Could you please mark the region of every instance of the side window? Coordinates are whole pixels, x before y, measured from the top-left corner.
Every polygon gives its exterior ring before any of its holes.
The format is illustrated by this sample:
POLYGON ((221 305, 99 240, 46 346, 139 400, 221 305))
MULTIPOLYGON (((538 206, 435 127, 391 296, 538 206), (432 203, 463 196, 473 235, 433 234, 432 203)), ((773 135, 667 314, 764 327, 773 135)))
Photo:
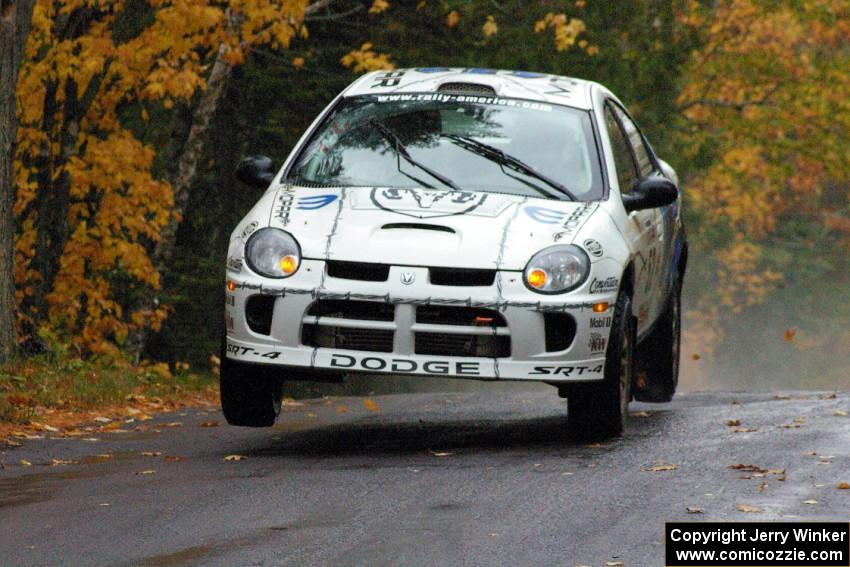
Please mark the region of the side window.
POLYGON ((610 139, 613 151, 613 156, 620 188, 622 193, 629 193, 633 185, 637 179, 637 171, 631 149, 610 106, 606 104, 604 112, 606 128, 610 139))
POLYGON ((637 161, 638 169, 641 178, 652 173, 655 168, 649 154, 649 151, 641 134, 634 122, 631 119, 621 108, 614 106, 614 110, 623 126, 637 161))

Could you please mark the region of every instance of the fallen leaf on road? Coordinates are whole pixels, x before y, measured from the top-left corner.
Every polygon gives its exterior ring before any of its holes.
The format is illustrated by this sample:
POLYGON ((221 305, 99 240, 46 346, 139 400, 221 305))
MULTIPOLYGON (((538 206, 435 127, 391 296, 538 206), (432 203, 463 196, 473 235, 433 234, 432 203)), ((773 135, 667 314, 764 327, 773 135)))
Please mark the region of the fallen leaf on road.
POLYGON ((769 471, 753 464, 736 463, 736 464, 729 465, 729 468, 746 472, 765 473, 769 471))
POLYGON ((363 401, 364 407, 369 411, 377 413, 380 412, 380 408, 378 404, 374 400, 370 398, 365 398, 363 401))
POLYGON ((749 513, 759 513, 763 511, 762 508, 745 504, 737 504, 737 509, 742 512, 749 513))
POLYGON ((345 405, 341 405, 337 407, 338 414, 339 413, 347 413, 348 409, 345 405))
POLYGON ((444 452, 433 451, 429 449, 429 452, 432 456, 437 457, 446 457, 454 455, 454 453, 452 452, 448 452, 442 451, 444 452))
POLYGON ((134 474, 139 475, 152 475, 156 473, 156 471, 154 470, 145 470, 141 471, 138 471, 134 474))
POLYGON ((293 398, 284 398, 280 404, 284 407, 299 407, 304 405, 304 403, 295 401, 293 398))
POLYGON ((645 417, 649 417, 653 416, 655 412, 647 411, 640 411, 631 414, 632 417, 641 417, 641 418, 645 417))
POLYGON ((79 464, 79 461, 58 459, 54 458, 51 462, 51 466, 61 466, 66 465, 79 464))
POLYGON ((232 454, 234 455, 229 455, 225 457, 224 458, 225 461, 240 461, 246 459, 247 459, 247 457, 242 455, 232 454))
POLYGON ((160 425, 163 427, 180 427, 183 425, 182 422, 174 421, 176 422, 171 422, 163 424, 160 425))
POLYGON ((737 428, 733 429, 734 434, 735 433, 746 433, 758 431, 758 428, 740 427, 737 428))
POLYGON ((609 561, 605 563, 607 567, 623 567, 624 563, 621 561, 609 561))
POLYGON ((593 444, 588 444, 584 446, 587 448, 603 448, 603 445, 600 443, 591 443, 593 444))
POLYGON ((692 360, 696 361, 700 360, 701 357, 700 354, 696 353, 694 353, 691 358, 692 358, 692 360))
POLYGON ((704 509, 699 507, 686 507, 686 510, 688 514, 700 514, 704 513, 704 509))
POLYGON ((186 457, 174 455, 167 455, 163 457, 164 462, 178 462, 186 459, 186 457))
POLYGON ((767 486, 768 486, 766 482, 765 483, 764 481, 759 484, 758 489, 759 492, 763 492, 767 486))
POLYGON ((20 461, 20 465, 23 466, 32 466, 32 464, 31 462, 27 460, 21 459, 20 461))
POLYGON ((213 427, 217 427, 219 425, 217 421, 211 421, 204 421, 200 423, 200 427, 209 428, 213 427))
POLYGON ((95 419, 92 420, 99 423, 108 423, 112 421, 110 418, 109 418, 101 416, 93 418, 95 419))
POLYGON ((5 442, 8 446, 13 447, 20 447, 22 444, 18 442, 11 439, 6 439, 5 442))
POLYGON ((849 413, 843 410, 835 410, 833 413, 834 417, 835 416, 847 417, 849 413))
POLYGON ((842 482, 837 485, 837 489, 844 490, 850 490, 850 483, 844 482, 842 482))
POLYGON ((783 337, 786 342, 791 342, 794 338, 796 334, 795 330, 789 328, 785 330, 784 335, 783 337))
POLYGON ((785 394, 778 394, 773 396, 773 399, 778 400, 790 400, 792 396, 785 394))
POLYGON ((818 500, 810 499, 802 501, 805 504, 814 505, 819 503, 818 500))
POLYGON ((825 400, 832 399, 836 399, 837 396, 835 392, 827 392, 829 393, 824 393, 819 396, 819 398, 825 400))
POLYGON ((650 472, 660 472, 676 470, 678 466, 674 464, 670 464, 659 461, 648 467, 642 467, 640 470, 650 472))
POLYGON ((160 456, 163 454, 161 452, 157 451, 145 451, 141 453, 142 456, 151 457, 155 457, 160 456))
POLYGON ((730 427, 739 426, 741 422, 740 423, 740 419, 730 419, 725 422, 725 425, 730 427))

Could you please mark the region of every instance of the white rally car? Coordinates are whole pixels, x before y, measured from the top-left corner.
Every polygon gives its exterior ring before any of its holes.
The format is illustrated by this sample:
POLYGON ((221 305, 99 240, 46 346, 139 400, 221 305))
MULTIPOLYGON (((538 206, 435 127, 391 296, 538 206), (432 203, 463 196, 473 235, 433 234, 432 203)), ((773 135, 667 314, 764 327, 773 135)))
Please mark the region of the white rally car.
POLYGON ((419 68, 366 74, 343 91, 316 119, 278 171, 265 156, 246 158, 236 170, 239 180, 268 190, 232 233, 227 260, 225 333, 220 373, 222 408, 230 424, 254 426, 272 425, 279 410, 283 380, 337 380, 350 373, 384 373, 489 380, 541 381, 554 385, 568 400, 569 427, 605 436, 623 431, 629 400, 668 401, 675 391, 678 373, 681 288, 687 254, 676 173, 658 157, 616 96, 597 83, 546 74, 482 69, 419 68))

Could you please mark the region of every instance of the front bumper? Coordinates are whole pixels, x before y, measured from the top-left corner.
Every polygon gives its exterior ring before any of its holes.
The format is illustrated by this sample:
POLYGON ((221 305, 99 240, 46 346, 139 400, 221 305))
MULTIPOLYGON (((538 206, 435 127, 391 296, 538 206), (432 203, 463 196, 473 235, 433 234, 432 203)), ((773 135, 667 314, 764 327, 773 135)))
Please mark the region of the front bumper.
MULTIPOLYGON (((334 371, 403 374, 490 380, 502 379, 553 382, 601 381, 616 292, 590 294, 588 284, 573 292, 559 296, 539 295, 525 288, 519 272, 498 271, 491 286, 432 285, 427 267, 391 266, 386 281, 364 281, 329 277, 323 261, 305 259, 296 275, 281 281, 261 278, 244 267, 229 264, 226 304, 226 357, 243 362, 334 371), (493 310, 503 326, 453 325, 419 321, 418 308, 493 310), (328 329, 355 329, 363 336, 386 336, 388 341, 378 350, 369 350, 369 340, 354 349, 319 345, 306 339, 305 327, 328 329), (311 309, 321 301, 368 302, 379 311, 391 310, 387 320, 355 320, 311 315, 311 309), (509 352, 494 356, 475 356, 480 351, 454 352, 438 339, 458 336, 481 337, 509 345, 509 352), (565 313, 575 321, 567 348, 551 347, 545 321, 549 314, 565 313), (248 324, 246 304, 254 296, 273 298, 266 303, 272 311, 269 327, 259 333, 248 324), (423 354, 419 336, 436 337, 438 354, 423 354), (610 307, 604 312, 593 312, 593 305, 607 301, 610 307)), ((593 273, 617 270, 613 262, 596 263, 593 273)))

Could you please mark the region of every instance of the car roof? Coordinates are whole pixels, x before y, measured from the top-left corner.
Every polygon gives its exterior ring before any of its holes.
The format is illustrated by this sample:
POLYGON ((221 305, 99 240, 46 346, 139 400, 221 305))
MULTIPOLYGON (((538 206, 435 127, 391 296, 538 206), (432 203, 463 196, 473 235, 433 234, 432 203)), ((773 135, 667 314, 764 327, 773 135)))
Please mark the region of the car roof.
POLYGON ((591 87, 598 83, 581 79, 534 72, 469 68, 421 67, 368 73, 354 82, 343 92, 343 96, 348 97, 372 94, 450 92, 480 96, 481 87, 489 87, 500 97, 527 99, 555 104, 566 105, 586 110, 592 109, 591 87))

